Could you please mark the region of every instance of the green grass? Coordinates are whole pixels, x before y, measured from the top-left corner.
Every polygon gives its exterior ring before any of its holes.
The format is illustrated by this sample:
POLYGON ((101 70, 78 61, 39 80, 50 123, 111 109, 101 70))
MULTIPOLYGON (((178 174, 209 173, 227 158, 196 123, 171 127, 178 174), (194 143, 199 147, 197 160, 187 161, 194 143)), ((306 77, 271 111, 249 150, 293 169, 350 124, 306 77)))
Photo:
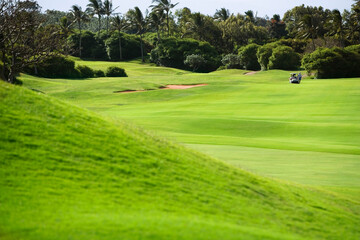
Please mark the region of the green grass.
MULTIPOLYGON (((360 204, 348 198, 315 189, 257 176, 160 138, 141 129, 114 119, 113 113, 107 117, 69 104, 38 92, 0 82, 0 238, 5 240, 22 239, 85 239, 157 239, 337 239, 359 239, 360 204)), ((52 84, 63 87, 76 83, 57 80, 52 84)), ((200 98, 199 91, 206 91, 205 87, 201 90, 190 90, 187 94, 200 98)), ((94 80, 75 82, 80 86, 94 80)), ((24 76, 30 82, 43 81, 24 76)), ((91 100, 79 100, 78 105, 85 104, 91 100)), ((51 84, 45 80, 43 91, 51 84)), ((171 94, 177 91, 164 91, 158 93, 171 94)), ((53 88, 52 94, 59 93, 53 88)), ((69 86, 68 91, 74 91, 69 86)))
POLYGON ((106 78, 83 80, 42 79, 29 76, 22 76, 25 86, 43 91, 47 94, 75 104, 114 119, 124 119, 152 130, 175 141, 185 144, 221 160, 262 175, 333 190, 357 200, 360 200, 360 104, 360 79, 305 80, 299 85, 289 85, 287 79, 289 75, 287 71, 269 71, 247 76, 241 70, 227 70, 206 74, 196 74, 174 69, 157 67, 147 64, 141 64, 137 61, 118 63, 77 61, 81 64, 85 64, 98 69, 104 69, 113 64, 125 68, 130 78, 106 78), (194 83, 208 83, 208 86, 184 90, 163 90, 120 94, 113 91, 132 89, 156 89, 167 84, 191 84, 194 83))

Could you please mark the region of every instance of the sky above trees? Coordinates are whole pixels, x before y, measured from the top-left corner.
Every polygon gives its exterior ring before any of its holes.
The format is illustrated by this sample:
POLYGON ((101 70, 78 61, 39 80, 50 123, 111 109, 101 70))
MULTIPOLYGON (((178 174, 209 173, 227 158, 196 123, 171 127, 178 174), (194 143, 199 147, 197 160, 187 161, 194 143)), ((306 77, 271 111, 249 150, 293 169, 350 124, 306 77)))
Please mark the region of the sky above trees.
MULTIPOLYGON (((231 13, 243 13, 248 10, 253 10, 255 14, 257 12, 259 17, 265 17, 265 15, 270 17, 274 14, 280 14, 281 18, 285 12, 295 6, 303 4, 311 6, 322 6, 329 9, 337 9, 341 11, 345 9, 350 9, 354 1, 350 0, 278 0, 276 1, 260 0, 196 0, 198 1, 191 0, 172 0, 173 4, 179 2, 176 9, 186 7, 190 8, 192 11, 212 15, 216 12, 214 11, 223 7, 229 9, 231 13)), ((77 4, 82 7, 85 8, 89 1, 87 0, 63 0, 59 1, 47 0, 38 0, 38 2, 44 11, 48 9, 52 9, 64 11, 68 11, 72 5, 77 4)), ((130 8, 137 6, 142 10, 144 10, 152 4, 152 0, 132 0, 128 1, 120 0, 113 0, 113 6, 120 6, 118 12, 123 13, 127 12, 130 8)))

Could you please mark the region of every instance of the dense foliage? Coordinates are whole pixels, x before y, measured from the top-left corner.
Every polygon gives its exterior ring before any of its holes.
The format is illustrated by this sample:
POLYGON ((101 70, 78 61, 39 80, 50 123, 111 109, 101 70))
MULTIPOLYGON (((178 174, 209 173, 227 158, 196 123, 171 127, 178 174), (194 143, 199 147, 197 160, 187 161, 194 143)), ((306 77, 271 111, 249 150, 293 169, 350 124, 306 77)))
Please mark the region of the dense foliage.
POLYGON ((350 51, 353 49, 342 49, 337 47, 335 48, 319 48, 312 53, 305 55, 302 61, 302 63, 305 68, 309 73, 314 72, 317 78, 330 78, 353 77, 360 77, 360 54, 355 51, 350 51))
POLYGON ((261 67, 257 59, 256 54, 260 46, 256 44, 253 43, 241 48, 240 48, 239 52, 240 58, 242 64, 246 70, 260 70, 261 68, 261 67))
POLYGON ((207 72, 215 70, 220 66, 220 56, 214 47, 208 43, 199 41, 192 39, 188 39, 166 38, 161 41, 156 48, 151 51, 151 55, 150 60, 155 63, 159 65, 178 68, 183 69, 193 70, 193 68, 189 66, 185 65, 184 61, 186 60, 187 56, 195 54, 196 55, 201 55, 205 62, 196 71, 207 72))
POLYGON ((115 32, 117 33, 112 34, 105 42, 107 54, 109 59, 113 61, 117 61, 120 60, 120 45, 122 50, 121 52, 122 58, 122 60, 134 59, 133 58, 141 57, 141 53, 140 50, 137 50, 140 43, 140 39, 136 36, 123 33, 119 33, 115 32))
POLYGON ((124 69, 119 67, 112 66, 107 69, 105 75, 106 73, 106 77, 127 77, 127 75, 124 69))
POLYGON ((299 54, 294 51, 291 47, 285 46, 279 46, 275 48, 274 48, 272 52, 272 54, 269 58, 269 66, 268 64, 269 69, 276 69, 291 70, 295 70, 299 68, 301 64, 301 58, 299 54))

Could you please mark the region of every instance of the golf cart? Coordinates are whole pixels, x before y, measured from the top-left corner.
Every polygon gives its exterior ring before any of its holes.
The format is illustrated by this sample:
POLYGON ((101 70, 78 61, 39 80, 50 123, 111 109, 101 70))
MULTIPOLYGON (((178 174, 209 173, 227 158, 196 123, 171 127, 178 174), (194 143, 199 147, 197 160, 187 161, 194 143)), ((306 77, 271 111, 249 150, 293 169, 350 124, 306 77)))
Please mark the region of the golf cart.
POLYGON ((301 73, 300 73, 297 75, 296 73, 292 73, 290 74, 289 83, 300 84, 302 76, 301 77, 301 73))

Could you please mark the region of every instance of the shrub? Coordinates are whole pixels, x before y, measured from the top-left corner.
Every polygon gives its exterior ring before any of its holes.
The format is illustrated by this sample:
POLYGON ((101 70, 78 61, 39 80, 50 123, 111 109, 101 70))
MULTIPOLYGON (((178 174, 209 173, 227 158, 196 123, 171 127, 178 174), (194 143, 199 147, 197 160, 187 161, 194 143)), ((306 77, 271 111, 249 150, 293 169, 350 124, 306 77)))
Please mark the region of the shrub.
POLYGON ((199 69, 201 67, 206 64, 206 60, 200 55, 194 54, 187 56, 185 61, 184 62, 185 65, 187 65, 193 69, 193 71, 195 71, 199 69))
POLYGON ((256 53, 257 58, 262 70, 264 71, 268 69, 269 59, 271 57, 274 46, 273 44, 267 44, 258 48, 257 55, 256 53))
POLYGON ((223 65, 224 65, 226 69, 242 69, 243 67, 241 63, 241 59, 239 55, 233 54, 228 54, 224 56, 221 61, 223 65))
POLYGON ((112 67, 108 67, 106 71, 106 77, 127 77, 127 75, 124 69, 119 67, 111 66, 112 67))
POLYGON ((93 78, 95 76, 94 71, 94 70, 87 66, 83 65, 80 65, 75 68, 79 71, 81 79, 82 78, 93 78))
POLYGON ((315 72, 315 76, 318 78, 330 78, 353 77, 360 77, 360 54, 350 51, 346 49, 343 49, 336 47, 330 49, 328 48, 319 48, 312 53, 306 54, 302 60, 302 64, 308 73, 315 72))
POLYGON ((259 47, 261 47, 258 45, 253 43, 239 49, 239 53, 242 65, 244 65, 245 69, 248 70, 260 70, 261 68, 256 55, 259 47))
POLYGON ((352 45, 347 47, 344 49, 351 52, 354 52, 360 54, 360 45, 352 45))
POLYGON ((291 47, 285 46, 280 46, 273 49, 271 57, 269 59, 269 66, 268 64, 269 69, 277 69, 290 70, 294 70, 299 68, 301 64, 301 58, 299 54, 294 51, 291 47))
MULTIPOLYGON (((73 60, 69 59, 64 56, 51 56, 40 63, 36 65, 37 72, 37 76, 49 78, 77 78, 79 77, 79 73, 75 68, 75 63, 73 60)), ((32 74, 36 74, 35 66, 34 65, 29 67, 26 71, 27 73, 32 74)))
POLYGON ((156 48, 151 51, 150 60, 158 65, 172 67, 181 69, 192 70, 189 66, 185 64, 186 57, 193 54, 202 56, 206 62, 206 63, 197 69, 197 71, 202 72, 208 72, 216 70, 221 64, 221 60, 220 56, 214 47, 208 43, 199 41, 192 39, 165 38, 160 42, 156 48))
POLYGON ((105 77, 105 75, 104 71, 100 70, 94 70, 94 76, 97 77, 105 77))

